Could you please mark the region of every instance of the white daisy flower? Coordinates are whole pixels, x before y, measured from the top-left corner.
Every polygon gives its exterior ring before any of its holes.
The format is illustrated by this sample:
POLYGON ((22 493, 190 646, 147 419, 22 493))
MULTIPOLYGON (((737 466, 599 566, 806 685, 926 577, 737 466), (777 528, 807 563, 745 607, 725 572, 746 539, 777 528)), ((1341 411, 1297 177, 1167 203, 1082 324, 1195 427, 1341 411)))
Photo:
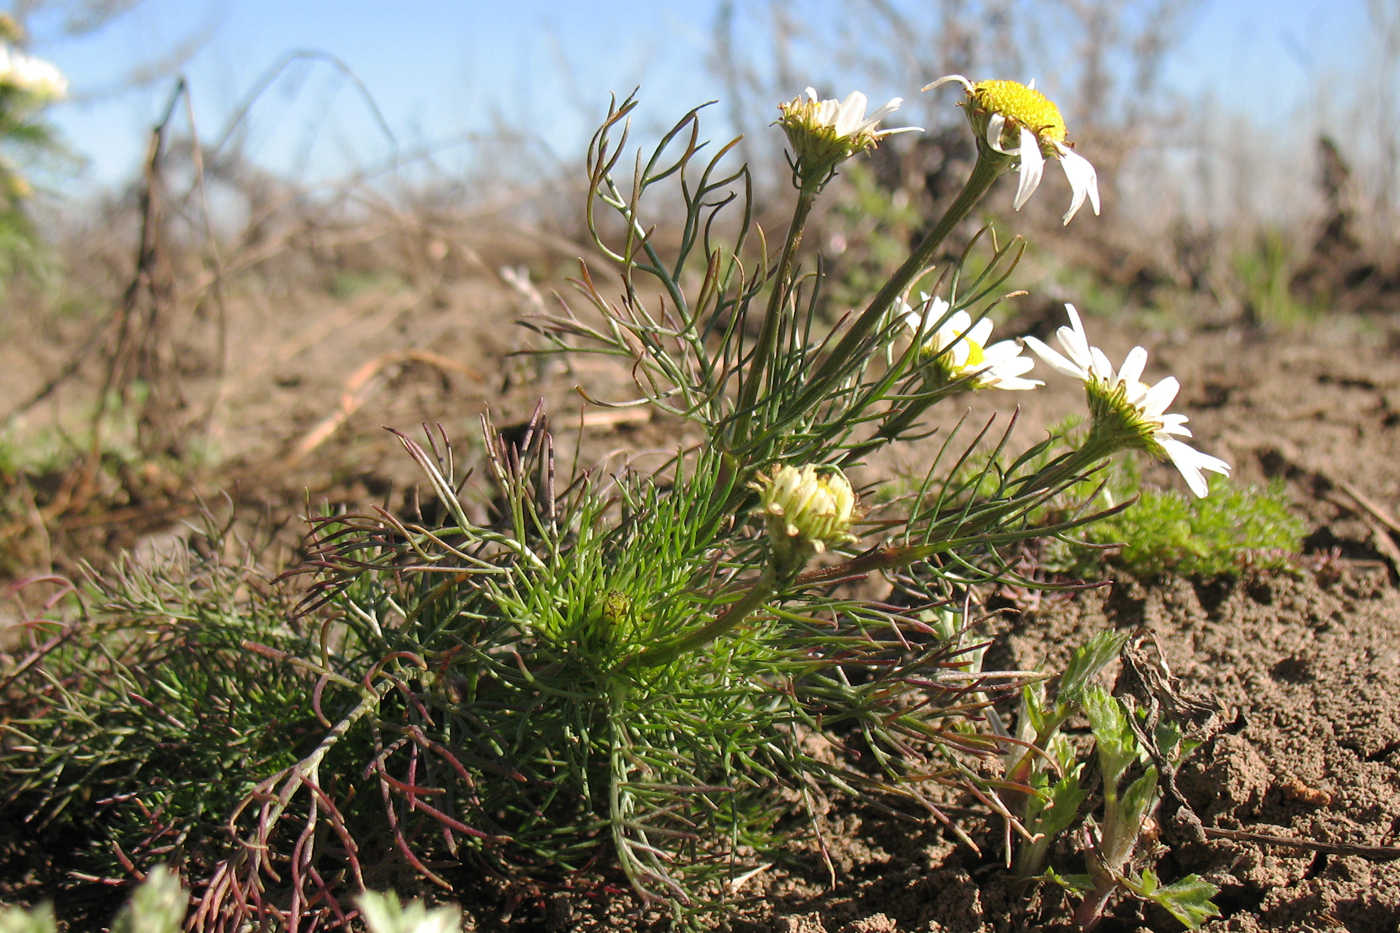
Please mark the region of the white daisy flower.
POLYGON ((1062 354, 1031 335, 1024 338, 1028 347, 1052 368, 1083 381, 1093 420, 1088 444, 1101 443, 1112 450, 1131 446, 1172 462, 1197 497, 1208 494, 1204 470, 1229 476, 1229 463, 1197 450, 1177 438, 1191 437, 1186 415, 1166 411, 1180 390, 1178 379, 1169 376, 1150 386, 1140 380, 1147 360, 1147 351, 1139 345, 1131 349, 1116 373, 1104 352, 1089 342, 1081 320, 1073 305, 1065 305, 1071 324, 1057 329, 1058 343, 1066 351, 1062 354))
POLYGON ((1033 86, 1007 80, 990 80, 974 83, 961 75, 948 75, 923 87, 925 91, 952 81, 961 84, 968 95, 965 105, 979 140, 995 153, 1019 161, 1019 182, 1012 208, 1019 211, 1041 183, 1046 156, 1058 159, 1071 186, 1072 198, 1069 210, 1063 215, 1062 222, 1067 225, 1087 199, 1096 215, 1101 211, 1096 172, 1089 161, 1075 152, 1068 141, 1065 123, 1056 105, 1033 86))
POLYGON ((1040 380, 1022 378, 1034 365, 1034 360, 1021 354, 1021 347, 1017 341, 1009 339, 987 344, 993 328, 992 321, 985 316, 974 324, 970 315, 964 309, 948 315, 949 304, 946 300, 921 294, 921 309, 913 310, 904 302, 902 319, 916 339, 921 339, 920 356, 935 366, 944 382, 950 382, 972 375, 971 387, 1011 390, 1028 390, 1044 384, 1040 380))
POLYGON ((880 122, 901 105, 903 99, 896 97, 872 113, 866 115, 867 99, 863 92, 853 92, 843 101, 819 98, 814 88, 808 87, 804 95, 779 105, 780 115, 778 122, 785 132, 793 148, 794 168, 803 180, 825 181, 838 163, 855 154, 874 148, 882 138, 902 132, 921 131, 918 127, 879 128, 880 122))

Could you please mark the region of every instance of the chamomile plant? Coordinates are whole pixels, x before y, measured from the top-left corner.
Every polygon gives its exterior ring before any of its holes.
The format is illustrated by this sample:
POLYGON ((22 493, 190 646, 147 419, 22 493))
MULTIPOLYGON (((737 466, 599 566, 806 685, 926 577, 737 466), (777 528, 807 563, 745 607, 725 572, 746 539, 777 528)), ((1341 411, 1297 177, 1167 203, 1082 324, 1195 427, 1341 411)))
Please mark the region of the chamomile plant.
MULTIPOLYGON (((529 319, 547 352, 621 359, 634 384, 610 404, 650 406, 680 437, 662 466, 557 464, 544 412, 507 439, 484 423, 487 453, 480 473, 462 473, 443 434, 397 437, 425 474, 428 494, 419 515, 339 514, 315 520, 294 637, 245 636, 248 665, 269 664, 302 699, 295 737, 274 756, 233 756, 225 778, 243 794, 223 817, 221 836, 181 834, 200 843, 191 927, 220 930, 351 917, 357 892, 405 876, 454 891, 489 869, 525 885, 622 883, 687 920, 750 892, 802 836, 827 853, 819 816, 831 798, 849 797, 919 817, 972 844, 948 801, 974 802, 1014 833, 1030 837, 989 763, 1006 754, 1009 740, 990 725, 987 708, 1038 675, 971 665, 967 647, 939 634, 949 606, 966 614, 983 584, 1020 580, 1016 546, 1034 537, 1071 534, 1106 514, 1080 502, 1046 510, 1125 449, 1171 457, 1189 478, 1224 464, 1179 450, 1185 418, 1165 412, 1166 387, 1143 388, 1136 356, 1113 374, 1076 335, 1067 366, 1086 381, 1093 422, 1083 442, 1051 435, 1020 453, 995 425, 949 433, 905 493, 876 504, 862 474, 872 453, 928 436, 928 413, 975 393, 1034 390, 1033 362, 1009 334, 992 341, 989 320, 1023 245, 988 233, 977 237, 978 263, 930 266, 942 243, 1002 175, 1019 169, 1023 190, 1047 151, 1069 167, 1075 200, 1098 205, 1095 184, 1037 91, 967 85, 980 156, 964 189, 890 277, 833 328, 815 318, 823 275, 802 265, 799 247, 814 204, 843 164, 905 129, 884 128, 898 101, 868 113, 863 95, 824 100, 812 89, 777 108, 796 196, 785 236, 772 251, 758 229, 749 167, 701 141, 701 107, 687 112, 652 146, 628 148, 633 97, 613 102, 588 147, 586 221, 596 247, 558 311, 529 319), (866 599, 846 583, 866 578, 888 595, 866 599)), ((157 732, 164 755, 180 745, 168 722, 157 732)))

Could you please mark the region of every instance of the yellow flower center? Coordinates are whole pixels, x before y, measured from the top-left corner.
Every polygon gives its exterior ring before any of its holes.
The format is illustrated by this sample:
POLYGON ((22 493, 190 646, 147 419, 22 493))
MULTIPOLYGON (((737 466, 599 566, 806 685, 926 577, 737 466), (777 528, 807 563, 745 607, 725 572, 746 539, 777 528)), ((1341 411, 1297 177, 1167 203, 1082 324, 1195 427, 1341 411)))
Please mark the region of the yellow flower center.
POLYGON ((935 362, 949 379, 957 378, 968 372, 980 369, 985 365, 984 347, 967 335, 949 335, 946 340, 930 339, 920 349, 921 359, 936 358, 935 362), (957 362, 957 356, 960 352, 966 355, 961 363, 957 362))
POLYGON ((1066 136, 1066 125, 1056 105, 1040 92, 1018 82, 1009 80, 984 80, 973 85, 972 98, 981 110, 1002 114, 1007 119, 1027 128, 1041 139, 1064 143, 1066 136))
POLYGON ((969 371, 979 369, 984 365, 985 359, 983 348, 979 343, 964 336, 963 341, 967 348, 967 358, 963 365, 963 371, 969 371))

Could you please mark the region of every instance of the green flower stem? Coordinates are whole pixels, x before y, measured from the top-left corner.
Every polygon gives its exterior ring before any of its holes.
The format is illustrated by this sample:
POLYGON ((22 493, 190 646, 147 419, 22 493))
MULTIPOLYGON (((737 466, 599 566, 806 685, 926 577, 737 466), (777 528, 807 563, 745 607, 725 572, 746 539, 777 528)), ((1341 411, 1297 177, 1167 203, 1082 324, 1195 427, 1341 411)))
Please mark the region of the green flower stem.
POLYGON ((637 666, 654 667, 667 663, 718 638, 738 625, 769 598, 775 590, 777 577, 775 567, 770 564, 748 592, 708 624, 690 633, 660 644, 627 659, 620 665, 620 669, 637 666))
POLYGON ((732 436, 734 443, 741 444, 748 440, 747 436, 767 365, 777 339, 779 318, 789 293, 792 263, 819 189, 805 187, 800 190, 779 263, 750 367, 741 389, 737 410, 739 414, 732 436))
POLYGON ((1049 492, 1076 477, 1084 477, 1099 467, 1101 463, 1120 450, 1124 449, 1124 445, 1105 441, 1103 437, 1095 435, 1091 428, 1089 435, 1079 447, 1059 457, 1044 468, 1012 484, 1010 488, 1016 499, 1023 500, 1049 492))
POLYGON ((979 152, 979 157, 967 182, 953 203, 905 261, 874 297, 818 369, 810 381, 808 391, 799 404, 804 407, 827 395, 829 391, 828 383, 840 377, 841 371, 851 356, 862 349, 862 344, 891 305, 926 267, 945 238, 971 211, 1009 164, 1006 158, 979 152))
MULTIPOLYGON (((1023 844, 1017 853, 1015 876, 1022 881, 1029 881, 1042 872, 1052 844, 1056 841, 1056 836, 1040 831, 1034 836, 1033 841, 1023 844)), ((1005 793, 1002 800, 1007 803, 1008 808, 1016 808, 1020 804, 1005 800, 1005 793)))

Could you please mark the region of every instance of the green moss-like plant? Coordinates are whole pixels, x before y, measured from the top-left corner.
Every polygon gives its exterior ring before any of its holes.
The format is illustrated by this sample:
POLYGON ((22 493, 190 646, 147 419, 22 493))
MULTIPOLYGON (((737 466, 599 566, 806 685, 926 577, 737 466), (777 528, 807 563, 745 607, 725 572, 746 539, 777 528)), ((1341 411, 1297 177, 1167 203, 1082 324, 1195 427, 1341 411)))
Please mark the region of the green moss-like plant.
POLYGON ((1144 489, 1135 505, 1091 528, 1089 540, 1101 544, 1122 543, 1114 559, 1136 575, 1149 576, 1172 572, 1205 577, 1237 574, 1246 566, 1277 568, 1287 565, 1290 556, 1300 552, 1304 523, 1291 511, 1285 489, 1279 480, 1264 486, 1235 483, 1223 478, 1212 478, 1210 496, 1196 500, 1173 490, 1144 489))

